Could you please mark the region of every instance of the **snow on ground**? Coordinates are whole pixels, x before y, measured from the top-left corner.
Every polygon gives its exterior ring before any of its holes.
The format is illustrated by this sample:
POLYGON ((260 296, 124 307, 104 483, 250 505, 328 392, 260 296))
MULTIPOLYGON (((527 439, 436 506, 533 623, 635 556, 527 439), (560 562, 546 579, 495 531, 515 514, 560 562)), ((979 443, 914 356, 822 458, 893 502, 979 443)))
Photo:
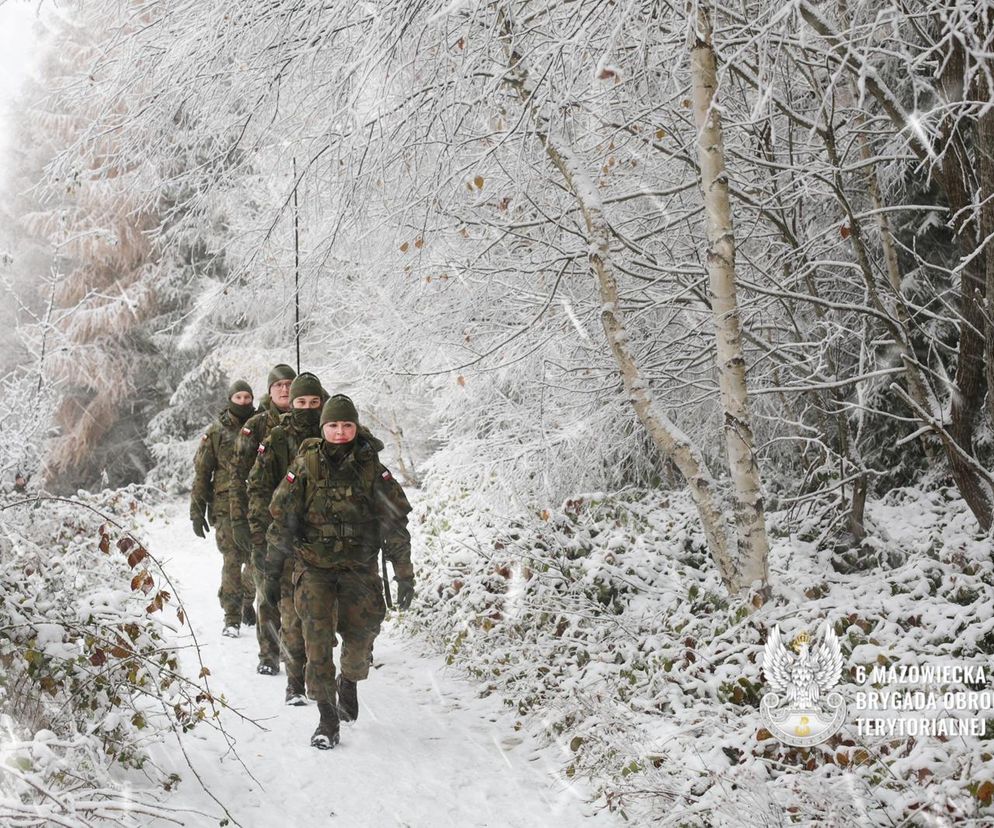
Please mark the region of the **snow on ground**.
MULTIPOLYGON (((590 792, 579 783, 563 784, 557 747, 541 747, 513 729, 514 720, 494 698, 479 698, 476 686, 453 675, 440 658, 426 652, 418 641, 403 637, 389 618, 375 645, 376 667, 359 687, 360 715, 356 723, 342 725, 342 743, 332 751, 318 751, 308 744, 318 719, 316 705, 288 709, 283 702, 285 675, 269 677, 256 674, 257 652, 254 628, 243 628, 240 639, 222 638, 222 614, 216 596, 222 563, 211 536, 205 541, 191 535, 185 505, 174 504, 149 524, 146 533, 150 551, 163 562, 181 597, 201 646, 203 663, 211 670, 211 689, 258 726, 229 713, 224 716, 225 729, 236 739, 237 759, 230 753, 220 732, 202 724, 184 736, 184 749, 206 785, 241 826, 349 826, 469 827, 474 826, 608 826, 618 824, 612 816, 589 805, 590 792)), ((221 816, 219 806, 197 785, 174 741, 165 743, 153 756, 168 772, 175 771, 184 779, 169 804, 221 816)), ((183 665, 193 678, 200 668, 192 651, 184 650, 183 665)), ((204 816, 187 818, 190 825, 217 825, 217 820, 204 816)))

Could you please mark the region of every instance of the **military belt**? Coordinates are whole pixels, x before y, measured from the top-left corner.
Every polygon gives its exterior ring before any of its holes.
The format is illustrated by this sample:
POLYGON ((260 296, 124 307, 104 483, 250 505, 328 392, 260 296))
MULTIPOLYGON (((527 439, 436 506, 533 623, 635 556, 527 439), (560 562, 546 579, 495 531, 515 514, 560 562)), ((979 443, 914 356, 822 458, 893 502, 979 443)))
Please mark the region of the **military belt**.
POLYGON ((364 537, 367 533, 367 527, 371 527, 372 523, 332 522, 314 528, 317 530, 316 535, 312 540, 321 541, 354 539, 364 537))

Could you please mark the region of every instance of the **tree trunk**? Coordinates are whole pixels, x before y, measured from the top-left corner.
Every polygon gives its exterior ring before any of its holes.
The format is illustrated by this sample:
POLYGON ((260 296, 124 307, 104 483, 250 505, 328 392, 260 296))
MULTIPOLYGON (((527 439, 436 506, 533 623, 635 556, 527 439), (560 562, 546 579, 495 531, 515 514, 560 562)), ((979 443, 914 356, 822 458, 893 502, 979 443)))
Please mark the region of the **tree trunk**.
POLYGON ((708 238, 707 265, 710 295, 716 335, 717 365, 729 470, 733 487, 734 511, 740 554, 738 569, 740 586, 759 581, 762 593, 768 593, 768 544, 760 473, 756 459, 748 405, 747 389, 735 279, 735 243, 724 155, 720 110, 715 104, 717 81, 716 60, 711 40, 711 24, 707 8, 702 3, 698 8, 691 54, 692 94, 695 121, 698 129, 697 145, 708 238))
POLYGON ((566 139, 556 135, 552 126, 535 107, 520 54, 514 49, 514 25, 506 14, 502 14, 502 28, 509 65, 508 81, 520 97, 547 155, 576 199, 585 221, 589 246, 590 270, 598 285, 601 306, 601 322, 630 402, 657 449, 676 466, 687 482, 696 506, 710 551, 726 586, 732 592, 738 591, 742 580, 736 578, 734 540, 729 530, 715 482, 698 447, 672 422, 655 400, 639 369, 629 345, 629 337, 622 308, 610 250, 611 231, 597 187, 580 160, 572 152, 566 139))
MULTIPOLYGON (((919 366, 911 341, 911 320, 904 298, 898 254, 894 242, 894 236, 880 190, 875 164, 868 164, 865 175, 866 184, 871 203, 876 213, 877 223, 887 279, 894 300, 890 308, 880 302, 880 310, 896 318, 900 335, 896 339, 906 371, 906 378, 909 394, 921 407, 934 415, 939 412, 939 405, 919 366)), ((931 438, 931 432, 924 432, 919 439, 928 464, 933 465, 942 458, 931 438)), ((860 157, 865 161, 872 162, 872 152, 866 134, 859 132, 860 157)), ((850 80, 849 89, 855 101, 856 97, 850 80)), ((859 115, 859 125, 865 126, 865 119, 859 115)), ((853 227, 856 223, 855 216, 850 216, 853 227)))
MULTIPOLYGON (((989 109, 978 118, 977 129, 976 151, 978 156, 980 213, 981 238, 991 245, 994 238, 994 109, 989 109)), ((985 354, 987 389, 987 412, 990 423, 994 426, 994 252, 989 245, 985 257, 986 322, 985 337, 985 354)), ((991 100, 994 93, 989 84, 984 83, 985 95, 984 100, 991 100)))
MULTIPOLYGON (((962 265, 960 272, 960 334, 955 384, 951 394, 949 433, 965 454, 973 455, 973 441, 976 421, 982 407, 987 385, 984 366, 985 337, 984 302, 987 275, 986 252, 977 248, 983 240, 975 223, 971 221, 976 203, 974 197, 975 187, 970 180, 972 165, 967 155, 968 142, 964 133, 970 118, 962 117, 957 121, 950 115, 941 127, 945 144, 940 176, 948 199, 953 226, 959 243, 962 265)), ((958 488, 983 530, 988 531, 992 524, 992 506, 989 488, 968 462, 954 449, 947 447, 947 455, 958 488)), ((961 46, 956 42, 947 57, 938 81, 948 103, 964 97, 965 62, 961 46)))
POLYGON ((864 520, 866 498, 868 489, 868 475, 864 473, 854 481, 850 515, 850 530, 856 541, 862 541, 866 535, 864 520))

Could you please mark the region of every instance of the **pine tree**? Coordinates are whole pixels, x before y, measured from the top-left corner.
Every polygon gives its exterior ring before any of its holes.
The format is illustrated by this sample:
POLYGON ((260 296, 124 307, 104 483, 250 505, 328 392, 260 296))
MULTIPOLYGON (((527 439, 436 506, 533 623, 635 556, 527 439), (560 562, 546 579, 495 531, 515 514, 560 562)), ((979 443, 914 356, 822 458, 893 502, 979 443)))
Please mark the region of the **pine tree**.
POLYGON ((179 348, 186 317, 205 281, 216 279, 225 261, 210 241, 224 232, 218 221, 192 215, 180 186, 170 184, 178 166, 200 163, 182 120, 174 122, 169 142, 143 155, 127 157, 117 150, 112 133, 92 139, 92 127, 107 110, 97 91, 110 64, 103 63, 102 41, 109 36, 105 18, 84 9, 72 16, 53 19, 49 39, 54 44, 42 66, 42 83, 30 96, 23 114, 19 145, 27 149, 21 163, 36 167, 39 154, 45 161, 45 175, 30 195, 33 205, 20 216, 21 232, 51 250, 50 306, 28 333, 43 382, 55 388, 54 423, 57 431, 45 451, 47 483, 56 491, 141 481, 154 463, 147 442, 147 424, 167 403, 183 376, 201 362, 207 345, 199 342, 179 348))

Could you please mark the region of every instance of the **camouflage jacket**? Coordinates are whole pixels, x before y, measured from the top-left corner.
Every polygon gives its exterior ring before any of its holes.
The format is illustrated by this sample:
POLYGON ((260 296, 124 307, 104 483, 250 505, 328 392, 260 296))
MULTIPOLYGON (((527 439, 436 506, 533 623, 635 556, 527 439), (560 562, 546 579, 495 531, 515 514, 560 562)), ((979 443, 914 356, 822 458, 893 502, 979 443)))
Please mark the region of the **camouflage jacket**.
POLYGON ((230 458, 231 495, 229 499, 229 510, 232 523, 248 520, 249 508, 247 490, 247 479, 257 456, 258 447, 273 428, 277 426, 283 414, 272 402, 267 394, 262 398, 259 412, 247 420, 240 430, 230 458))
POLYGON ((302 442, 307 439, 319 437, 318 427, 306 433, 294 427, 291 412, 282 416, 278 425, 270 430, 258 447, 255 460, 249 473, 247 483, 248 507, 248 520, 253 538, 264 537, 272 520, 269 509, 273 493, 286 473, 302 442))
MULTIPOLYGON (((305 433, 294 427, 291 412, 282 416, 279 423, 260 444, 247 483, 249 508, 248 519, 253 537, 264 536, 272 520, 269 509, 273 493, 287 472, 301 445, 307 439, 320 437, 318 426, 313 432, 305 433)), ((365 442, 374 453, 381 451, 385 445, 364 426, 360 426, 357 437, 360 442, 365 442)))
POLYGON ((203 435, 194 459, 195 474, 191 494, 190 515, 192 520, 209 514, 212 524, 214 511, 220 508, 227 509, 231 489, 230 460, 241 425, 231 412, 224 409, 203 435))
POLYGON ((376 438, 367 439, 359 435, 354 448, 343 458, 331 459, 321 438, 305 439, 273 495, 269 508, 273 521, 267 533, 266 575, 274 576, 281 571, 285 558, 291 554, 310 567, 376 572, 376 554, 380 548, 392 562, 396 578, 413 578, 407 517, 411 508, 403 490, 386 467, 379 462, 375 446, 382 446, 376 438))

